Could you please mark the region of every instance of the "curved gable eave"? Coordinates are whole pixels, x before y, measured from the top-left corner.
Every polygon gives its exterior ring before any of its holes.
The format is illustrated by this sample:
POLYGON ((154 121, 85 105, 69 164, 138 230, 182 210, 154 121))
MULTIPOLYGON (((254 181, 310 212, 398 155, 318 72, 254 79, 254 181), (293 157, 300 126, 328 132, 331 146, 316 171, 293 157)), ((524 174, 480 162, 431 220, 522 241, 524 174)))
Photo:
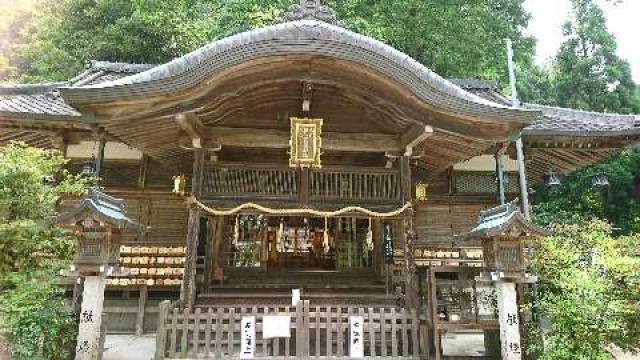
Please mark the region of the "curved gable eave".
POLYGON ((381 73, 410 90, 420 100, 449 113, 483 122, 511 122, 529 124, 541 114, 536 110, 516 109, 481 98, 464 90, 438 75, 408 56, 379 41, 330 24, 312 20, 300 20, 254 30, 216 41, 170 62, 140 73, 117 80, 89 86, 67 86, 59 89, 67 102, 79 107, 146 97, 161 96, 186 90, 231 67, 257 59, 275 56, 298 55, 317 55, 353 62, 381 73))

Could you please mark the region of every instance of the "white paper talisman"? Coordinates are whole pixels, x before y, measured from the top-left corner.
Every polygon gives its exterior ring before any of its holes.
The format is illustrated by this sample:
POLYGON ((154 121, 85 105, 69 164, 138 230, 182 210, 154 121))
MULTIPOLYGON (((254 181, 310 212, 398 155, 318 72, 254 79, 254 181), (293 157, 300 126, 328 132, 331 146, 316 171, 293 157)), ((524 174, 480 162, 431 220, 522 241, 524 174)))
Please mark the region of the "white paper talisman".
POLYGON ((255 344, 256 340, 255 321, 255 316, 243 316, 241 322, 241 346, 240 359, 253 359, 255 355, 255 344))
POLYGON ((364 318, 361 316, 350 316, 349 320, 350 326, 350 351, 349 353, 351 358, 364 358, 364 318))
POLYGON ((278 338, 290 338, 290 316, 282 316, 279 315, 275 316, 263 316, 263 339, 278 338))

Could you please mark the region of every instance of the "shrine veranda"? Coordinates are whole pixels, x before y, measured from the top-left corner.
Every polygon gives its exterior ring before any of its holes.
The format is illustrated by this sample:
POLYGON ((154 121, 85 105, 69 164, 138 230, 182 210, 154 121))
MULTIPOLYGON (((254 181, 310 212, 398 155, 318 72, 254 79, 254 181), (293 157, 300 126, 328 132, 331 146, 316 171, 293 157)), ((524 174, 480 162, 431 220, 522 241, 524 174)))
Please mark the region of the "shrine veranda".
MULTIPOLYGON (((478 300, 493 290, 491 284, 476 281, 487 269, 487 256, 481 238, 457 242, 457 235, 483 230, 479 212, 524 196, 520 178, 526 178, 531 186, 551 171, 564 174, 613 154, 640 139, 640 119, 633 115, 601 114, 529 104, 514 107, 492 81, 444 79, 390 46, 344 29, 328 12, 303 3, 283 23, 224 38, 163 65, 140 65, 91 61, 81 75, 63 83, 0 86, 0 145, 16 139, 38 147, 61 149, 70 160, 70 169, 80 171, 89 164, 102 181, 106 193, 123 200, 127 215, 147 230, 123 232, 118 263, 129 271, 125 277, 107 277, 104 308, 110 332, 158 333, 168 347, 157 350, 168 358, 186 354, 232 353, 240 344, 240 329, 218 334, 193 329, 212 324, 240 324, 242 314, 257 316, 257 330, 262 331, 262 315, 284 312, 291 314, 295 342, 258 341, 256 352, 273 357, 288 354, 303 357, 347 354, 349 349, 341 329, 349 328, 349 315, 360 314, 366 321, 365 355, 440 359, 440 335, 445 331, 481 329, 490 337, 499 333, 498 310, 478 300), (292 289, 301 289, 302 303, 291 305, 292 289), (524 156, 519 157, 515 140, 522 140, 524 156), (182 320, 195 327, 181 332, 182 320)), ((513 228, 511 214, 522 214, 518 236, 528 236, 526 210, 511 207, 500 230, 513 228)), ((61 214, 75 206, 75 198, 61 203, 61 214)), ((70 298, 82 288, 67 279, 70 298)))

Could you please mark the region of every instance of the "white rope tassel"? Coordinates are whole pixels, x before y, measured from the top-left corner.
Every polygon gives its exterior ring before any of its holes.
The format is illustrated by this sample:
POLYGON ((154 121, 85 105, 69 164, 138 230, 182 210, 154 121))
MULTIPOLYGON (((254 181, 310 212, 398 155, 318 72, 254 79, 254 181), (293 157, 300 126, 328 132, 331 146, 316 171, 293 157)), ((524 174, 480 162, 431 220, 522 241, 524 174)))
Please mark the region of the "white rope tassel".
POLYGON ((235 218, 234 235, 232 244, 235 245, 237 245, 239 238, 239 218, 237 215, 235 218))
POLYGON ((325 217, 325 224, 323 240, 323 246, 325 254, 328 254, 330 250, 329 240, 328 225, 328 219, 329 218, 325 217))
POLYGON ((280 251, 284 251, 283 247, 283 243, 284 225, 284 221, 281 217, 279 226, 276 235, 276 248, 280 251))
POLYGON ((367 251, 373 251, 374 249, 373 237, 372 226, 372 220, 373 219, 369 218, 368 229, 367 233, 366 238, 365 244, 367 251))

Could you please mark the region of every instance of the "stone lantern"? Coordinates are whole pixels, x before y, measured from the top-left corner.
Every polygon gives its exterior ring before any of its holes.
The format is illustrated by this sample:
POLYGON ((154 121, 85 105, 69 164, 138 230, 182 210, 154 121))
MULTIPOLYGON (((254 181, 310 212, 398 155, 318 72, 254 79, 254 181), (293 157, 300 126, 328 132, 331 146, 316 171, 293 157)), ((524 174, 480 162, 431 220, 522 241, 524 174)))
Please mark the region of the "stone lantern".
POLYGON ((498 310, 502 359, 515 360, 522 359, 519 328, 519 314, 517 300, 516 283, 529 282, 535 282, 535 277, 528 275, 526 271, 523 247, 524 239, 548 235, 549 231, 537 226, 525 218, 520 211, 516 199, 515 201, 484 211, 480 213, 477 226, 469 232, 461 234, 455 236, 455 242, 464 244, 481 242, 483 248, 484 264, 484 272, 475 280, 491 282, 495 287, 498 299, 498 310))
POLYGON ((78 237, 78 246, 72 265, 68 271, 64 271, 62 275, 79 279, 84 279, 84 286, 75 360, 99 359, 102 353, 103 337, 101 333, 103 303, 107 276, 126 275, 126 271, 119 268, 118 262, 121 239, 121 232, 129 230, 140 231, 144 230, 143 226, 128 218, 123 201, 110 196, 96 190, 90 189, 87 195, 77 203, 75 207, 60 215, 48 218, 46 222, 52 224, 56 224, 71 228, 78 237))

